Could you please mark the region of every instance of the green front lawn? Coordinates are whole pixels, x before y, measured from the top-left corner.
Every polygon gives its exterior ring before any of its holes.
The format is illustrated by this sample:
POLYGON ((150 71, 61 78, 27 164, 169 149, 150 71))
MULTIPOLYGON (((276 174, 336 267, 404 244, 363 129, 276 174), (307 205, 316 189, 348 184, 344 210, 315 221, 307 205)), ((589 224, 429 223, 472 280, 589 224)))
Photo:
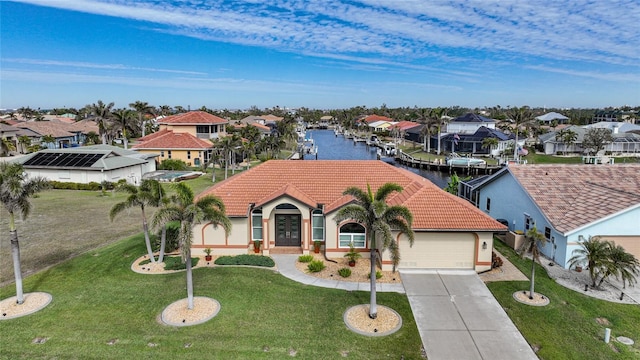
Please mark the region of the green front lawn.
MULTIPOLYGON (((0 358, 5 359, 168 359, 183 358, 204 359, 288 359, 295 351, 295 357, 305 359, 342 358, 345 353, 348 359, 420 359, 421 341, 406 295, 391 293, 378 293, 378 302, 399 312, 403 319, 403 327, 398 333, 376 339, 356 334, 347 329, 342 318, 344 311, 352 305, 368 303, 370 293, 319 288, 296 283, 269 269, 243 268, 194 268, 195 295, 211 297, 221 302, 221 311, 215 318, 203 324, 187 327, 173 327, 160 324, 158 318, 164 308, 175 301, 186 297, 184 272, 162 275, 137 274, 130 270, 131 262, 145 252, 141 234, 105 247, 94 250, 25 279, 25 292, 44 291, 53 295, 53 302, 43 310, 29 316, 0 322, 1 345, 0 358), (33 344, 34 338, 47 338, 44 344, 33 344)), ((15 285, 9 285, 0 289, 0 300, 15 295, 15 285)))
MULTIPOLYGON (((595 299, 569 289, 557 284, 549 277, 541 266, 537 265, 536 274, 535 291, 550 298, 550 304, 544 307, 528 306, 515 301, 512 296, 515 291, 529 290, 529 282, 492 282, 487 285, 509 316, 531 345, 540 348, 537 354, 542 359, 638 359, 640 355, 640 306, 618 304, 595 299), (603 343, 604 333, 608 326, 612 331, 611 337, 624 336, 634 339, 636 343, 632 348, 614 341, 609 344, 603 343), (610 325, 601 325, 596 319, 606 319, 610 325)), ((495 247, 526 275, 530 275, 531 262, 520 258, 514 251, 496 240, 495 247)))

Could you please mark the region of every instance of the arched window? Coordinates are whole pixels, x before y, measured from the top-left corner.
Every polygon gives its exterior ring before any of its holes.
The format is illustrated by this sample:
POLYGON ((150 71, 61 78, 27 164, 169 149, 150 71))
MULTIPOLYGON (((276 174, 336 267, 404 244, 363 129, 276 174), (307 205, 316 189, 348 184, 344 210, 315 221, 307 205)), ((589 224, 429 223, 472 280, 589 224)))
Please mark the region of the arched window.
POLYGON ((339 247, 344 248, 348 248, 352 242, 355 248, 366 248, 366 232, 365 228, 361 225, 356 223, 348 223, 340 226, 339 239, 339 247))

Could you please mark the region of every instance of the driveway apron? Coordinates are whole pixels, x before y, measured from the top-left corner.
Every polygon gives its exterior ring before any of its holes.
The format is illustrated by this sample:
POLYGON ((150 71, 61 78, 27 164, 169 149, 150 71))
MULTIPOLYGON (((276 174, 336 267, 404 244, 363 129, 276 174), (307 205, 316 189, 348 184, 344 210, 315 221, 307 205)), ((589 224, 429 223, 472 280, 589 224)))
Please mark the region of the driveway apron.
POLYGON ((409 300, 427 356, 429 360, 454 359, 511 360, 538 359, 534 352, 485 285, 474 271, 442 270, 400 270, 406 294, 409 300))

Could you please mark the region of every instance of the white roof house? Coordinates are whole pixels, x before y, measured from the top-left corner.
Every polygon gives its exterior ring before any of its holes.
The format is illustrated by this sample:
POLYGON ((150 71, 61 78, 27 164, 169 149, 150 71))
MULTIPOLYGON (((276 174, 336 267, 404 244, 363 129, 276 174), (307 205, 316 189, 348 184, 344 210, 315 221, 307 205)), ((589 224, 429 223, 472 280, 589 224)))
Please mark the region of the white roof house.
POLYGON ((27 173, 31 176, 40 176, 52 181, 83 183, 95 182, 99 184, 103 181, 114 182, 124 179, 129 183, 137 185, 145 173, 155 171, 156 167, 155 158, 159 155, 145 154, 108 145, 97 145, 93 146, 57 149, 46 149, 17 158, 13 162, 21 163, 27 173))

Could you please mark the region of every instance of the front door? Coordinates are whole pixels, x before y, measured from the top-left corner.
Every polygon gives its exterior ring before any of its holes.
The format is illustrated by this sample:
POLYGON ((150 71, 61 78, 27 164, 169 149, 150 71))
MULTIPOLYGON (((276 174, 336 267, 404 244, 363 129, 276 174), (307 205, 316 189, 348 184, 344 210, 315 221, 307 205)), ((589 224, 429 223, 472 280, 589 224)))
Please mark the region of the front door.
POLYGON ((276 215, 275 222, 276 220, 276 246, 301 246, 300 232, 300 215, 287 215, 276 215))

